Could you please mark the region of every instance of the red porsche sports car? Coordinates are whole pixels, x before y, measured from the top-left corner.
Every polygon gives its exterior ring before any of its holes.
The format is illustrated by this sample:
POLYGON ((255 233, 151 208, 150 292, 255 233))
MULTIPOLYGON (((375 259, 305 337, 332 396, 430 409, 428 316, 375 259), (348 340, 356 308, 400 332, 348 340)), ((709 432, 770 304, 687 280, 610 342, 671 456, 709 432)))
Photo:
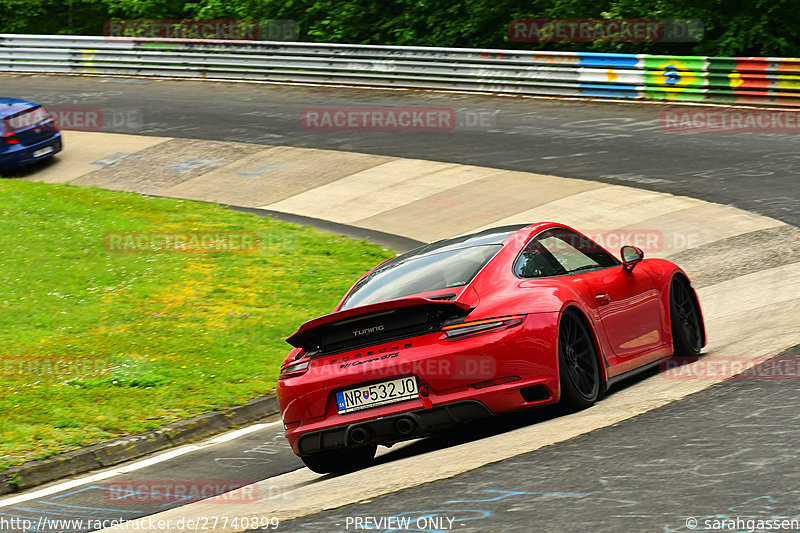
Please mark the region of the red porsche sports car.
POLYGON ((653 366, 670 355, 697 356, 705 344, 705 330, 698 299, 687 276, 677 265, 662 259, 643 259, 643 252, 634 246, 622 246, 621 261, 583 234, 559 223, 539 223, 495 228, 426 245, 378 265, 355 283, 332 313, 304 323, 287 341, 294 347, 282 365, 276 392, 289 443, 310 469, 322 473, 351 470, 370 464, 377 447, 426 435, 494 414, 562 402, 570 410, 590 407, 611 384, 653 366))

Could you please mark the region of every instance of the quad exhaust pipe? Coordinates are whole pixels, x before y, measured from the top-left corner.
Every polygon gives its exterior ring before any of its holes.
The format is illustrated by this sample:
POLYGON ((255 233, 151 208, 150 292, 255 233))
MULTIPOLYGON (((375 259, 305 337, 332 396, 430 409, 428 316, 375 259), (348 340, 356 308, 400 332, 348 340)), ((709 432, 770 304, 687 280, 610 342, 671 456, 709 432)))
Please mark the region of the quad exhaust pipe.
POLYGON ((395 422, 395 427, 396 431, 402 435, 408 435, 415 429, 415 424, 413 420, 409 418, 401 418, 395 422))
POLYGON ((350 436, 351 441, 355 444, 362 444, 366 441, 368 436, 366 430, 362 428, 356 428, 351 431, 350 436))
MULTIPOLYGON (((410 417, 404 417, 395 421, 394 428, 397 433, 403 436, 408 436, 415 430, 417 426, 415 421, 410 417)), ((357 427, 350 430, 349 437, 349 443, 356 445, 360 445, 365 443, 369 440, 370 434, 370 430, 363 427, 357 427)))

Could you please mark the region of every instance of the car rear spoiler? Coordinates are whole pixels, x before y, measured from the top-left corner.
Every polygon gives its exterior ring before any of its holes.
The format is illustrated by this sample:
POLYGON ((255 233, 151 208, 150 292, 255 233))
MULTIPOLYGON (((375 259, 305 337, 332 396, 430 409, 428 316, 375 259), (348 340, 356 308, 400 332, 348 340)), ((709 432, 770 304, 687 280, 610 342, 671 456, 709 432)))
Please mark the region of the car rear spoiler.
POLYGON ((444 321, 455 316, 465 316, 474 308, 465 303, 414 297, 380 302, 336 312, 308 321, 286 340, 291 345, 297 348, 320 350, 326 352, 339 351, 391 339, 420 334, 440 328, 444 321))

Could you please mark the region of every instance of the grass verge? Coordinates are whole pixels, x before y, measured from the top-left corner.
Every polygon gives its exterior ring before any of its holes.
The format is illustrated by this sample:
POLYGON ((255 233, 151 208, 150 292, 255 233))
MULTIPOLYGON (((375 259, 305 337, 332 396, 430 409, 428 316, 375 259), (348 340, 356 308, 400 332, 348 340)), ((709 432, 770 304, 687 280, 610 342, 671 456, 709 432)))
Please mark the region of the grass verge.
POLYGON ((378 246, 213 205, 81 187, 1 180, 0 189, 0 317, 0 469, 125 435, 150 430, 206 411, 238 405, 274 390, 279 365, 290 347, 283 341, 304 321, 330 311, 346 289, 360 274, 393 254, 378 246), (250 244, 234 252, 224 250, 118 253, 132 244, 128 233, 151 235, 204 233, 225 237, 233 235, 251 236, 250 244))

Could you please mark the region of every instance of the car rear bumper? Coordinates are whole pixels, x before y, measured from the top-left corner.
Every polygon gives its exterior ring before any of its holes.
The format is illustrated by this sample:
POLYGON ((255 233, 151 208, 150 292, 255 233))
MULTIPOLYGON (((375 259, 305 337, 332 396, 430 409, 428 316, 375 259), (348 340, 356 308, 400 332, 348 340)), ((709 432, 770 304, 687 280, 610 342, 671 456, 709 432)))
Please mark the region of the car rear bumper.
POLYGON ((559 393, 557 371, 551 374, 479 389, 468 389, 445 395, 431 394, 432 407, 426 408, 419 398, 378 408, 368 409, 347 415, 332 415, 319 420, 304 422, 301 426, 286 430, 286 437, 296 454, 303 455, 339 448, 375 444, 384 445, 424 436, 452 428, 460 424, 505 412, 547 405, 557 402, 559 393), (405 431, 396 423, 404 419, 410 419, 411 430, 405 431), (364 438, 359 438, 357 428, 365 430, 364 438))
POLYGON ((398 414, 306 433, 297 440, 297 452, 301 455, 308 455, 347 447, 386 444, 419 437, 438 431, 456 427, 459 425, 492 415, 491 411, 481 402, 472 399, 434 407, 430 409, 425 408, 398 414))
POLYGON ((62 139, 60 133, 56 133, 31 145, 7 145, 8 150, 0 155, 0 170, 8 171, 49 158, 56 154, 62 150, 62 139), (52 151, 46 154, 40 155, 33 155, 39 151, 49 147, 53 147, 52 151))

